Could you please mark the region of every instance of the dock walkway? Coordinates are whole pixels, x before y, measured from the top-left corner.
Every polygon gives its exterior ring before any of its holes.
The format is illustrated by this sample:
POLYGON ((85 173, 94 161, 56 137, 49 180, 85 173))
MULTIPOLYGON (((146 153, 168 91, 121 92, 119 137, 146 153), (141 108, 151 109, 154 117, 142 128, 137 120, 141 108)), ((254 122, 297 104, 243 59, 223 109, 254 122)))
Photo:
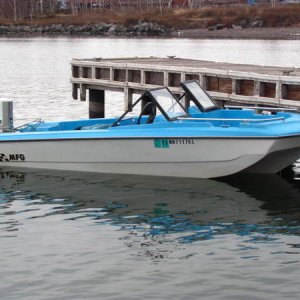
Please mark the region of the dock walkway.
POLYGON ((204 61, 171 57, 163 58, 150 57, 146 58, 134 58, 104 59, 100 58, 84 59, 75 59, 71 60, 72 72, 71 81, 73 88, 73 99, 87 100, 87 90, 89 90, 90 112, 90 117, 104 117, 105 95, 105 90, 119 91, 124 92, 124 109, 130 108, 132 104, 132 94, 141 93, 146 90, 163 86, 167 86, 176 94, 182 93, 180 86, 181 81, 197 79, 213 98, 225 104, 254 105, 263 105, 300 108, 300 68, 291 68, 238 64, 204 61))

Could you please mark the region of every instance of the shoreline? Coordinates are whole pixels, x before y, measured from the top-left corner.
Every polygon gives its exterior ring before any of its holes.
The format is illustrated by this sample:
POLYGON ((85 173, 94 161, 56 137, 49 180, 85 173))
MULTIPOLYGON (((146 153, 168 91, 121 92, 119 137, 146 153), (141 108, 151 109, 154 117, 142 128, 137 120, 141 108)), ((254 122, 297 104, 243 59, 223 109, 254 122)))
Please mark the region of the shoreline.
POLYGON ((172 30, 165 27, 145 22, 132 30, 132 28, 122 26, 121 30, 116 26, 112 24, 109 24, 90 26, 87 31, 88 25, 79 26, 73 25, 69 25, 70 30, 59 25, 41 26, 12 26, 14 27, 5 26, 5 31, 3 30, 4 26, 0 26, 0 37, 24 38, 37 37, 59 37, 114 38, 170 38, 193 39, 241 39, 274 40, 300 40, 300 27, 281 27, 269 28, 265 27, 259 28, 225 28, 218 30, 212 30, 200 28, 196 29, 192 29, 172 30), (102 26, 100 30, 98 26, 102 26), (105 26, 105 30, 101 29, 105 26))
POLYGON ((279 27, 277 28, 241 28, 229 29, 225 28, 220 30, 213 30, 211 31, 207 29, 192 29, 178 30, 171 33, 171 36, 176 37, 183 38, 206 39, 248 39, 271 40, 300 40, 300 27, 279 27))

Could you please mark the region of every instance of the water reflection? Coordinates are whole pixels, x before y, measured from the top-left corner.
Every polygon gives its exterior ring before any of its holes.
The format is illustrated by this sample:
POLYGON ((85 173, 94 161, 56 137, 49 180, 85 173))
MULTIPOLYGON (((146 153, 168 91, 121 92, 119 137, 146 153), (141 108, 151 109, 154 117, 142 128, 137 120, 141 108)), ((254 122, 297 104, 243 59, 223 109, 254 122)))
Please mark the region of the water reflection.
POLYGON ((32 299, 37 295, 40 300, 59 299, 153 299, 153 292, 162 299, 198 299, 201 294, 206 299, 276 299, 295 298, 299 295, 300 233, 300 203, 298 182, 289 182, 277 176, 239 176, 226 181, 89 174, 69 172, 15 171, 0 171, 0 289, 3 299, 32 299))
MULTIPOLYGON (((184 244, 214 239, 224 235, 233 235, 244 238, 240 248, 254 247, 257 243, 281 241, 281 235, 291 235, 300 236, 300 208, 299 187, 294 183, 289 182, 277 176, 245 176, 232 177, 223 181, 148 177, 73 173, 75 172, 35 172, 1 171, 0 216, 2 220, 0 224, 0 237, 17 236, 19 228, 30 220, 60 215, 63 222, 75 222, 79 220, 86 220, 89 225, 109 225, 122 232, 122 238, 129 247, 138 242, 142 248, 175 241, 179 244, 184 244)), ((300 244, 290 244, 291 248, 299 248, 300 244)))

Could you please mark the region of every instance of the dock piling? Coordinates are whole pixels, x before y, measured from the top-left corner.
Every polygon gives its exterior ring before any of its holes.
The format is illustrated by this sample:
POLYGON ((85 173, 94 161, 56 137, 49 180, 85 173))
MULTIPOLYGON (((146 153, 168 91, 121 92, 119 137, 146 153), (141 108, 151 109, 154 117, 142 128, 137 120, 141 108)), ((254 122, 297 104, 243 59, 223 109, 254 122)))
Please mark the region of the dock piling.
POLYGON ((89 92, 89 118, 104 118, 105 116, 105 92, 104 90, 100 90, 90 89, 89 92))
POLYGON ((133 90, 127 87, 125 87, 124 90, 124 108, 125 112, 127 110, 132 111, 132 104, 133 94, 133 90))
POLYGON ((78 100, 78 87, 79 89, 78 84, 74 83, 76 84, 72 84, 72 97, 74 100, 78 100))

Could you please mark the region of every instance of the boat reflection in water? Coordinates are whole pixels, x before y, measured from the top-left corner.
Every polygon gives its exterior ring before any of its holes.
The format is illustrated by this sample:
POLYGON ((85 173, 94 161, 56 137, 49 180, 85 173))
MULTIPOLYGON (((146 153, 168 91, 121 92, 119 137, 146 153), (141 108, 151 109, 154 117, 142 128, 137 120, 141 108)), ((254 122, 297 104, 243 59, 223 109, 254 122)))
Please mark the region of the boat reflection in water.
POLYGON ((245 296, 249 299, 285 299, 287 294, 295 300, 298 295, 300 232, 300 202, 298 182, 289 182, 277 176, 240 176, 222 181, 209 180, 92 174, 68 172, 32 171, 20 172, 2 171, 0 187, 0 272, 5 280, 0 282, 0 289, 5 291, 2 297, 9 299, 30 299, 38 292, 42 295, 39 299, 153 299, 153 293, 164 299, 198 299, 201 294, 206 299, 240 299, 245 296), (116 281, 121 297, 116 297, 116 281))
POLYGON ((300 202, 298 186, 283 179, 276 175, 264 176, 242 175, 228 178, 224 181, 151 177, 141 176, 108 175, 50 171, 30 172, 6 171, 0 173, 2 194, 0 203, 6 214, 10 214, 12 221, 8 227, 10 232, 17 230, 18 224, 26 222, 26 218, 43 218, 53 215, 62 215, 64 220, 72 220, 87 219, 90 223, 115 226, 116 229, 123 231, 123 238, 130 242, 130 236, 134 236, 135 242, 139 236, 141 242, 148 240, 152 241, 156 239, 176 240, 181 243, 190 243, 195 241, 212 239, 223 234, 234 234, 240 236, 248 236, 250 242, 256 242, 260 240, 276 239, 275 234, 299 234, 300 226, 300 202), (26 210, 23 220, 22 214, 26 210))

